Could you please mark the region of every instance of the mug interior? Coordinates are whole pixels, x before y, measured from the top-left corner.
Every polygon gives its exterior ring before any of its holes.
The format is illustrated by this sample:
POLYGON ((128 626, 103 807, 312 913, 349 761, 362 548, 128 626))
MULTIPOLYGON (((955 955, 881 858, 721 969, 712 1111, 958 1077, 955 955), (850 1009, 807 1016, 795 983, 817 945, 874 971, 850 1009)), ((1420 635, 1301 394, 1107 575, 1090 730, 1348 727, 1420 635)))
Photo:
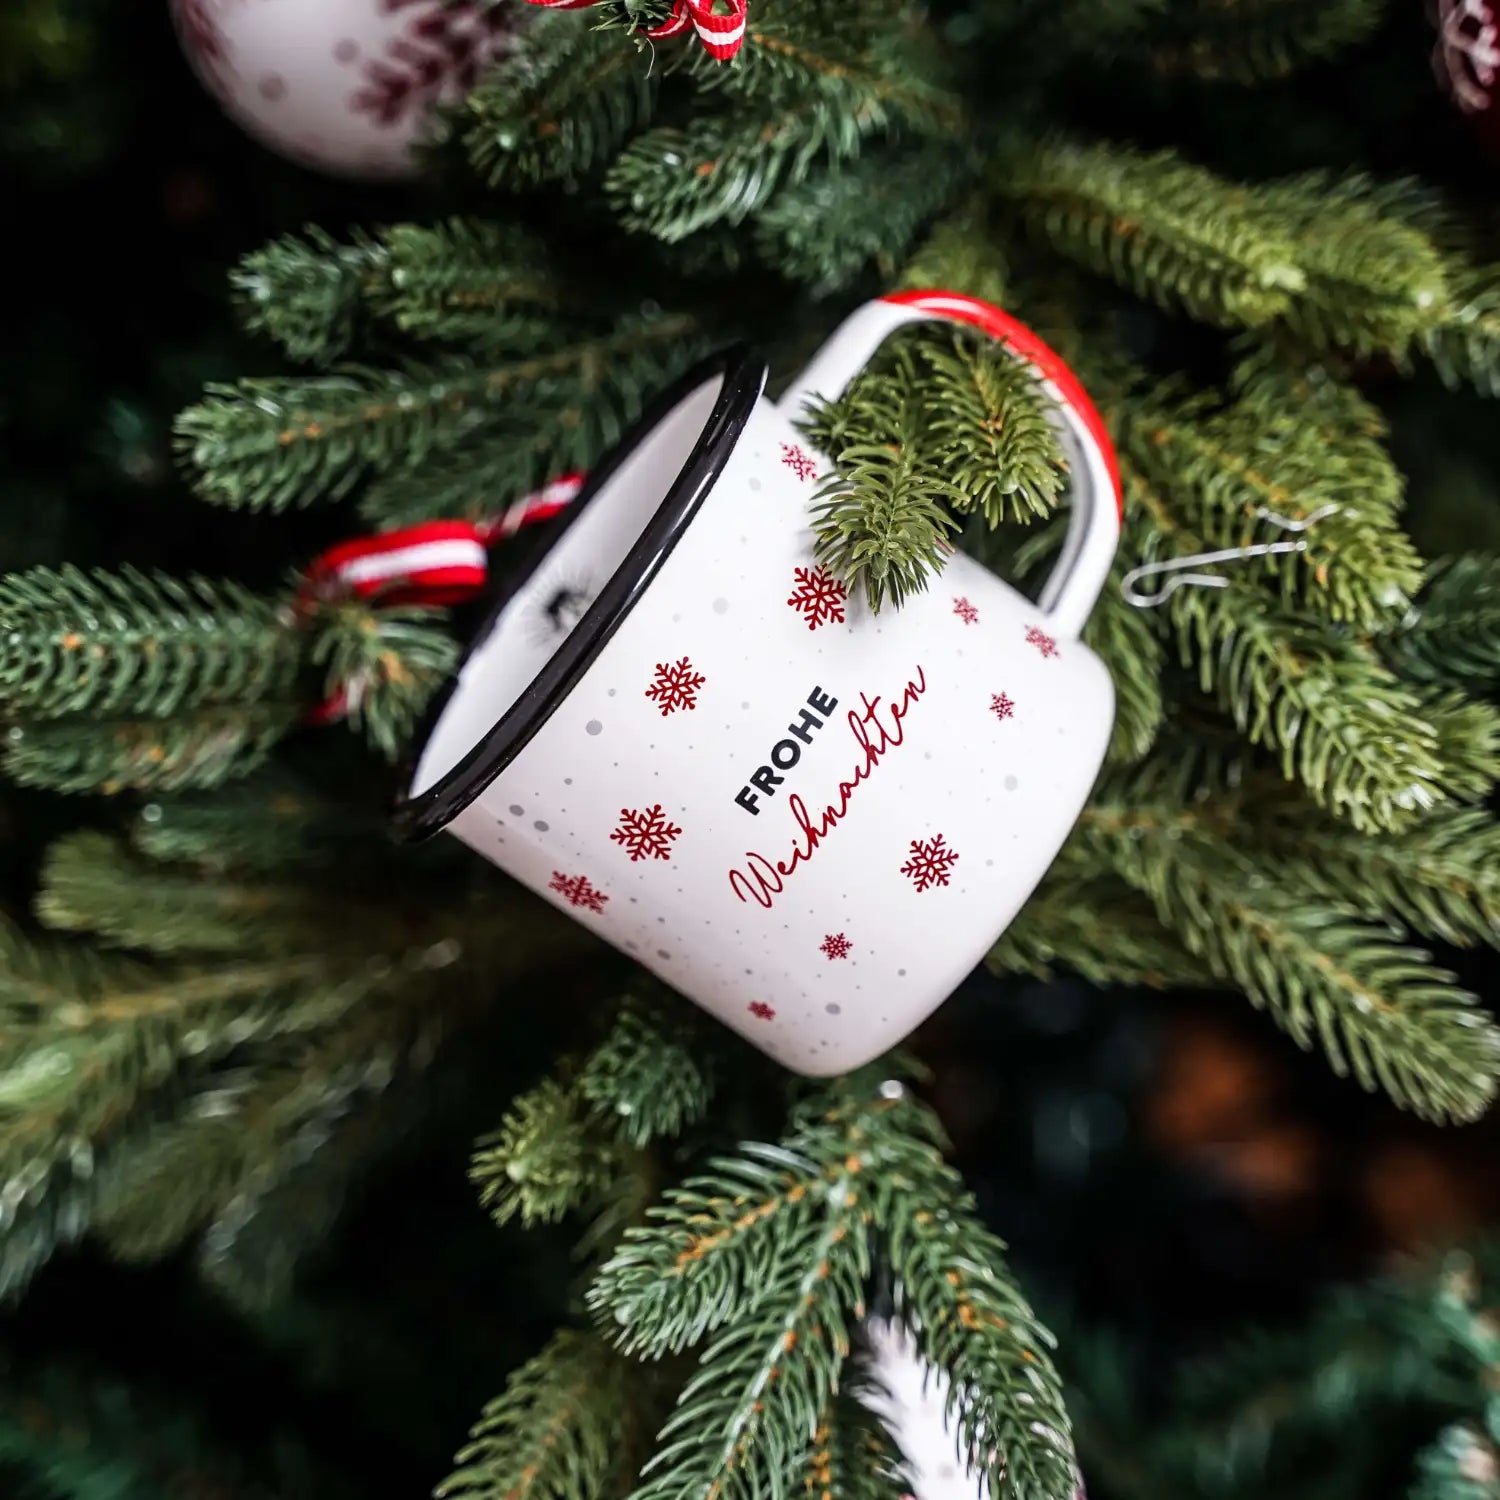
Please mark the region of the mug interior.
POLYGON ((470 648, 428 732, 396 821, 403 831, 421 836, 435 831, 465 807, 523 746, 591 662, 670 551, 733 449, 764 380, 764 364, 737 349, 711 359, 687 377, 601 465, 557 523, 556 538, 521 578, 507 581, 497 605, 470 648))

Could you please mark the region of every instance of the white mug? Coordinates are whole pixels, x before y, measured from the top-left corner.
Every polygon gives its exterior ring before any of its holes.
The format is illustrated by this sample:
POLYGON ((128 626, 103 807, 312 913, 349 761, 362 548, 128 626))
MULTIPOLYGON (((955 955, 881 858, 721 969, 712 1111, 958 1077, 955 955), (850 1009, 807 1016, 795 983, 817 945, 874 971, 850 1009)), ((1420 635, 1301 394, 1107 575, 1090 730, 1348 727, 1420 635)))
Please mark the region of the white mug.
POLYGON ((849 316, 778 405, 764 399, 765 364, 742 348, 719 353, 687 376, 595 471, 522 576, 508 581, 434 716, 395 823, 407 838, 446 829, 800 1074, 829 1075, 860 1065, 904 1038, 980 961, 1045 873, 1090 793, 1112 728, 1113 685, 1078 635, 1111 567, 1119 530, 1119 484, 1112 451, 1099 416, 1067 367, 1023 326, 990 305, 949 292, 885 296, 849 316), (924 591, 876 617, 814 562, 809 503, 829 466, 792 424, 808 399, 837 397, 893 329, 926 318, 979 326, 1034 366, 1070 464, 1072 513, 1063 553, 1036 604, 960 553, 924 591))

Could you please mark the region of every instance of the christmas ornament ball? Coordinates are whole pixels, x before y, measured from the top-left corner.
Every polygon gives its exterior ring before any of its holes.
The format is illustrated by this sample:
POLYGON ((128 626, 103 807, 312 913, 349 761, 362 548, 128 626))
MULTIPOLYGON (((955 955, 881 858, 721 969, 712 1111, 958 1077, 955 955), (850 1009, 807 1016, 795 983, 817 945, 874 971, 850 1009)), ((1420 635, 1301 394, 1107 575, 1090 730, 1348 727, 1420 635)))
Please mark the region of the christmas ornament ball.
POLYGON ((510 52, 515 40, 517 5, 450 3, 445 0, 169 0, 180 43, 205 85, 249 135, 291 160, 333 174, 371 178, 409 177, 418 167, 412 148, 427 137, 433 107, 461 102, 487 63, 510 52))
POLYGON ((1500 157, 1500 0, 1437 0, 1435 11, 1437 38, 1433 56, 1434 68, 1445 91, 1467 119, 1490 155, 1500 157))

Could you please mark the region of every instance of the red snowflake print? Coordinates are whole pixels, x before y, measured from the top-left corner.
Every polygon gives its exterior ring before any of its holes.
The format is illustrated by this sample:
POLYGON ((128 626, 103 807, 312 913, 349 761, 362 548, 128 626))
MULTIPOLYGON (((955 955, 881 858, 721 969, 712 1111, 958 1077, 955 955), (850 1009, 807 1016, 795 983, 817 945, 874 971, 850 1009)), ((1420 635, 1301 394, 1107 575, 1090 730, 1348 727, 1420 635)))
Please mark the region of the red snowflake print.
POLYGON ((574 907, 583 908, 595 913, 601 913, 610 896, 594 886, 585 875, 569 876, 555 870, 548 888, 560 894, 574 907))
POLYGON ((660 803, 643 810, 622 809, 619 825, 611 835, 611 840, 621 844, 629 853, 632 862, 647 858, 666 860, 671 857, 671 845, 683 830, 666 819, 660 803))
POLYGON ((992 695, 990 709, 998 719, 1003 720, 1013 716, 1015 704, 1004 692, 992 695))
POLYGON ((781 443, 782 464, 791 469, 800 480, 806 481, 815 477, 818 470, 817 461, 804 449, 800 445, 781 443))
POLYGON ((381 126, 394 126, 414 111, 424 111, 445 98, 456 99, 472 89, 484 65, 513 49, 513 21, 501 6, 477 6, 471 3, 446 4, 443 0, 381 0, 381 9, 388 14, 409 10, 403 34, 386 42, 384 58, 365 60, 363 86, 349 98, 354 111, 369 115, 381 126))
POLYGON ((1058 654, 1058 650, 1056 640, 1036 626, 1030 626, 1026 632, 1026 643, 1035 646, 1043 657, 1049 658, 1058 654))
POLYGON ((774 1019, 776 1013, 773 1007, 761 1001, 751 1001, 747 1007, 750 1013, 760 1019, 768 1021, 774 1019))
POLYGON ((645 690, 645 696, 659 704, 663 717, 679 709, 690 710, 696 708, 696 692, 706 683, 706 677, 694 670, 689 658, 685 656, 675 664, 657 663, 653 683, 645 690))
POLYGON ((967 625, 977 623, 979 619, 978 609, 965 597, 960 596, 954 599, 953 613, 957 616, 967 625))
POLYGON ((852 949, 852 944, 843 933, 826 936, 823 942, 820 946, 820 950, 831 960, 847 958, 852 949))
POLYGON ((811 631, 828 622, 843 623, 845 619, 845 605, 848 596, 844 587, 821 566, 811 568, 795 567, 795 588, 786 603, 804 616, 811 631))
POLYGON ((908 862, 901 867, 901 873, 909 877, 919 893, 933 886, 947 886, 950 882, 951 871, 959 856, 945 845, 944 836, 939 835, 927 840, 911 840, 908 862))

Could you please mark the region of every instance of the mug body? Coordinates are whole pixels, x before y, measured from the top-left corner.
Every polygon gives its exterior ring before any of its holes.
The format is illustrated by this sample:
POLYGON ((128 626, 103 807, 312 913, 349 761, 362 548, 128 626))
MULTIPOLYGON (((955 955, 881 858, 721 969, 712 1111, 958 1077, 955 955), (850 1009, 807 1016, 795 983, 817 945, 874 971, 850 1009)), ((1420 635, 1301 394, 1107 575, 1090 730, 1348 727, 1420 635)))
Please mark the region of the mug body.
POLYGON ((809 506, 826 465, 760 388, 764 376, 728 360, 698 372, 589 484, 533 572, 510 590, 469 653, 421 757, 411 794, 421 822, 447 829, 798 1073, 839 1073, 869 1060, 907 1035, 978 963, 1039 881, 1077 818, 1101 763, 1112 720, 1113 690, 1104 666, 1076 639, 1058 639, 1042 610, 970 559, 956 554, 927 591, 876 617, 814 561, 809 506))

